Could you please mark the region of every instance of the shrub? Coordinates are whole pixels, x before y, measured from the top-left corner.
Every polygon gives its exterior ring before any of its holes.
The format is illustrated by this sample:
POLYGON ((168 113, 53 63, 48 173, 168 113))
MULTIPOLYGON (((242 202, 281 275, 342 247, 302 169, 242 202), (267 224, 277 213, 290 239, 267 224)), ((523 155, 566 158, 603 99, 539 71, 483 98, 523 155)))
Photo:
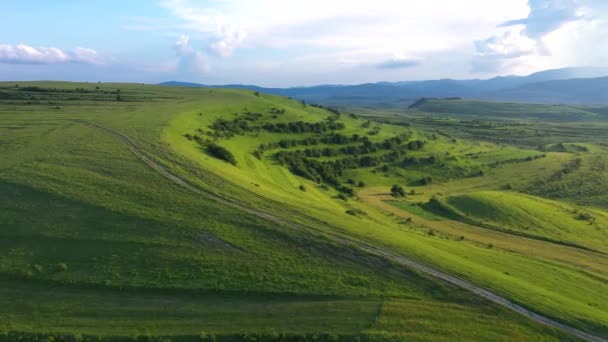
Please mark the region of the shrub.
POLYGON ((393 185, 390 190, 392 195, 395 197, 402 197, 406 196, 406 193, 404 189, 399 185, 393 185))
POLYGON ((326 336, 326 340, 329 342, 335 342, 339 341, 339 337, 335 334, 331 333, 326 336))
POLYGON ((203 342, 212 342, 216 341, 216 338, 214 334, 207 333, 206 331, 202 330, 199 335, 200 341, 203 342))
POLYGON ((347 186, 343 186, 341 185, 336 187, 336 189, 342 193, 343 193, 349 196, 354 196, 355 194, 354 190, 351 188, 347 186))
POLYGON ((353 209, 347 209, 345 213, 356 217, 366 215, 366 212, 362 211, 363 210, 353 209))
POLYGON ((61 262, 57 264, 55 269, 56 269, 57 272, 66 272, 68 269, 68 265, 66 263, 62 262, 61 262))
POLYGON ((347 209, 345 213, 349 215, 356 216, 357 216, 357 215, 356 211, 352 209, 347 209))
POLYGON ((420 184, 424 185, 428 185, 432 183, 433 179, 431 176, 427 176, 423 177, 420 181, 420 184))
POLYGON ((359 181, 358 184, 359 187, 363 187, 367 185, 366 184, 364 181, 359 181))
POLYGON ((337 197, 342 200, 346 202, 347 200, 348 202, 348 199, 346 195, 342 193, 339 193, 337 197))
POLYGON ((214 143, 209 143, 206 149, 208 153, 214 157, 225 161, 233 165, 237 165, 237 162, 235 158, 231 152, 225 148, 214 143))
POLYGON ((300 185, 299 187, 299 191, 300 190, 304 192, 306 192, 307 191, 305 186, 304 185, 300 185))
POLYGON ((261 160, 263 156, 263 151, 259 149, 258 149, 254 151, 253 154, 256 159, 261 160))

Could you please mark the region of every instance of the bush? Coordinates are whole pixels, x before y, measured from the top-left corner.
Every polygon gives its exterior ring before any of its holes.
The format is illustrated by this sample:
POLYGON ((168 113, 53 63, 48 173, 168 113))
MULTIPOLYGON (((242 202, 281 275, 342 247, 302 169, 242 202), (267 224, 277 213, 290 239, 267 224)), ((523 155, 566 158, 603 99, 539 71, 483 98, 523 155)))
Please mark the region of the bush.
POLYGON ((366 215, 366 212, 356 209, 347 209, 345 213, 350 215, 358 217, 361 216, 366 215))
POLYGON ((214 143, 209 143, 206 149, 208 153, 214 157, 225 161, 233 165, 237 165, 237 162, 235 158, 231 152, 225 148, 218 145, 214 143))
POLYGON ((431 176, 427 176, 425 177, 420 180, 420 184, 424 185, 428 185, 432 183, 433 179, 431 176))
POLYGON ((335 342, 339 341, 339 337, 335 334, 331 333, 326 336, 326 340, 329 342, 335 342))
POLYGON ((349 209, 348 211, 347 209, 345 213, 349 215, 356 216, 357 216, 357 214, 355 210, 349 209))
POLYGON ((299 191, 300 190, 304 192, 306 192, 307 191, 305 186, 304 185, 300 185, 299 187, 299 191))
POLYGON ((57 264, 55 269, 56 269, 57 272, 66 272, 68 269, 68 265, 66 263, 62 262, 61 262, 57 264))
POLYGON ((363 187, 367 185, 366 184, 364 181, 359 181, 358 184, 359 187, 363 187))
POLYGON ((406 195, 406 193, 404 189, 399 185, 393 185, 391 188, 391 194, 395 197, 405 197, 406 195))

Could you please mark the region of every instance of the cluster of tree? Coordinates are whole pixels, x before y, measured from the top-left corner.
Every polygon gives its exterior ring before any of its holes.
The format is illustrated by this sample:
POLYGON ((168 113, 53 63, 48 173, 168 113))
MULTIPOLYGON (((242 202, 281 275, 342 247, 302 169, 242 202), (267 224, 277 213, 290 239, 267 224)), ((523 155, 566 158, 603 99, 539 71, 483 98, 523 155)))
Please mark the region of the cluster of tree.
POLYGON ((351 156, 365 155, 378 152, 380 150, 392 150, 400 152, 407 149, 407 145, 394 144, 395 138, 392 138, 380 143, 373 143, 366 139, 363 144, 358 146, 352 145, 343 147, 338 149, 330 148, 308 148, 303 151, 307 157, 329 157, 341 155, 353 155, 351 156))
POLYGON ((277 161, 282 165, 286 165, 293 174, 309 179, 318 183, 323 182, 334 185, 339 185, 338 177, 342 175, 343 169, 336 164, 338 163, 330 161, 323 162, 308 158, 300 151, 292 152, 283 151, 276 154, 277 161))
POLYGON ((407 107, 410 109, 413 109, 419 107, 427 102, 427 101, 432 100, 462 100, 462 98, 460 97, 454 97, 434 98, 430 98, 422 97, 415 101, 414 103, 407 107))
POLYGON ((319 122, 313 123, 301 121, 296 122, 282 123, 268 123, 262 126, 261 128, 270 132, 281 133, 323 133, 329 131, 341 130, 345 128, 344 123, 338 122, 319 122))
MULTIPOLYGON (((16 88, 23 92, 28 92, 51 93, 84 93, 99 92, 100 88, 98 87, 95 88, 95 91, 89 89, 83 88, 67 89, 47 88, 35 86, 31 86, 19 87, 17 84, 16 88)), ((121 92, 119 88, 114 91, 103 91, 104 94, 118 94, 121 92)))
POLYGON ((358 156, 363 155, 364 157, 358 159, 358 165, 364 167, 376 166, 383 162, 394 162, 404 155, 406 150, 416 150, 424 147, 424 142, 419 140, 411 141, 406 144, 402 144, 409 138, 409 134, 403 134, 399 136, 386 139, 384 141, 376 143, 371 142, 368 137, 361 137, 356 134, 349 136, 336 133, 319 137, 310 137, 299 140, 293 140, 285 139, 275 143, 265 144, 260 145, 253 153, 256 158, 261 159, 265 151, 277 148, 287 148, 301 145, 308 146, 322 144, 333 144, 337 145, 348 144, 355 142, 363 142, 358 146, 346 146, 338 149, 326 147, 327 148, 309 148, 294 152, 281 152, 282 156, 288 153, 299 153, 303 156, 308 158, 331 157, 342 155, 358 156), (364 156, 379 151, 380 150, 391 150, 394 152, 378 157, 364 156))
POLYGON ((286 111, 285 109, 281 109, 274 107, 270 109, 270 113, 274 115, 281 115, 285 113, 286 111))
POLYGON ((366 137, 361 137, 357 134, 353 134, 352 136, 348 136, 337 133, 333 133, 333 134, 321 136, 322 137, 309 137, 302 139, 284 139, 274 143, 263 144, 258 148, 263 151, 279 148, 286 148, 298 146, 312 146, 320 144, 328 144, 339 145, 352 143, 360 141, 364 142, 370 140, 366 137))
POLYGON ((368 155, 360 157, 351 156, 331 161, 319 161, 307 156, 305 151, 283 151, 276 153, 275 157, 279 163, 288 167, 292 173, 314 181, 318 183, 324 182, 330 184, 335 185, 339 184, 338 177, 342 176, 345 169, 355 169, 365 167, 373 167, 381 165, 383 163, 391 163, 399 160, 404 152, 402 151, 395 151, 379 156, 372 156, 368 155))
POLYGON ((240 135, 247 131, 251 131, 252 127, 249 126, 249 122, 240 118, 236 118, 232 120, 227 120, 222 118, 218 118, 213 124, 208 127, 213 130, 212 135, 217 138, 230 138, 236 135, 240 135))
POLYGON ((582 164, 582 158, 578 157, 577 158, 569 162, 560 170, 552 175, 549 179, 549 181, 554 181, 559 180, 564 176, 573 172, 580 168, 582 164))
POLYGON ((408 157, 404 158, 403 163, 402 161, 403 166, 422 165, 430 165, 434 164, 438 162, 438 158, 434 155, 426 157, 408 157))
POLYGON ((314 104, 310 104, 311 107, 320 108, 320 109, 324 109, 335 115, 340 116, 341 113, 336 109, 334 108, 328 107, 322 106, 324 105, 314 104))
POLYGON ((525 162, 531 161, 546 157, 546 156, 547 155, 544 154, 540 155, 530 156, 523 158, 514 158, 506 160, 500 161, 496 161, 490 164, 487 165, 491 167, 496 167, 502 164, 516 163, 525 162))
MULTIPOLYGON (((356 133, 351 136, 342 135, 337 133, 332 134, 319 137, 309 137, 302 139, 284 139, 277 142, 265 144, 261 144, 255 152, 254 150, 254 154, 259 160, 266 151, 279 148, 286 148, 300 146, 314 146, 320 144, 346 144, 358 141, 368 141, 367 136, 361 139, 356 133)), ((322 149, 313 149, 316 150, 307 152, 309 157, 333 156, 338 155, 336 150, 329 148, 322 149)))
POLYGON ((236 135, 241 135, 245 132, 260 129, 256 126, 252 126, 248 123, 254 122, 260 118, 263 114, 250 112, 246 112, 232 120, 228 120, 221 118, 217 119, 209 128, 213 130, 212 136, 218 138, 230 138, 236 135))
POLYGON ((404 197, 406 196, 406 192, 404 188, 400 185, 393 185, 390 190, 392 195, 395 197, 404 197))

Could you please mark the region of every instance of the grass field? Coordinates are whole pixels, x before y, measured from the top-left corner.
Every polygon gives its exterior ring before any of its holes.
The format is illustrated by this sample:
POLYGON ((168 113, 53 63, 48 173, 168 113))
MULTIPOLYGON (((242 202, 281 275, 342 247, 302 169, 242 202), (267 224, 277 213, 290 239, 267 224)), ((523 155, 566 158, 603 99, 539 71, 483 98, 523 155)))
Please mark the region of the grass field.
MULTIPOLYGON (((546 213, 556 207, 574 210, 575 206, 500 190, 509 183, 511 191, 525 191, 536 181, 564 170, 577 157, 575 152, 540 151, 486 141, 450 137, 434 131, 372 121, 302 104, 294 100, 237 90, 196 89, 117 84, 30 83, 22 84, 2 83, 0 89, 6 95, 0 102, 0 222, 0 271, 4 304, 0 305, 0 329, 15 333, 79 334, 111 337, 152 335, 172 338, 197 336, 203 331, 220 336, 246 334, 332 334, 351 338, 365 334, 390 339, 449 339, 460 326, 462 339, 562 340, 568 336, 483 301, 454 287, 361 251, 343 240, 362 241, 411 257, 485 286, 522 305, 560 321, 597 334, 608 334, 607 260, 602 254, 553 242, 563 241, 603 251, 605 211, 589 207, 577 209, 596 218, 592 232, 572 211, 571 222, 577 227, 553 226, 554 220, 541 220, 533 232, 546 240, 507 233, 525 229, 529 215, 511 221, 503 196, 519 200, 521 212, 529 206, 546 213), (117 135, 87 123, 92 122, 127 136, 141 153, 203 191, 308 227, 304 231, 211 200, 175 184, 141 161, 117 135), (425 208, 434 194, 475 222, 458 222, 425 208), (336 121, 344 126, 322 131, 272 131, 264 125, 299 122, 328 125, 336 121), (282 166, 277 154, 308 149, 329 149, 328 156, 308 157, 282 166), (334 185, 295 174, 300 161, 310 170, 324 164, 320 177, 336 176, 334 185), (352 140, 280 147, 281 140, 327 139, 337 133, 352 140), (390 184, 401 184, 416 191, 404 199, 385 198, 390 184), (364 166, 343 163, 361 144, 353 135, 365 136, 372 149, 355 151, 358 164, 365 156, 364 166), (210 143, 228 150, 236 162, 232 164, 208 153, 210 143), (404 134, 407 138, 386 148, 381 144, 404 134), (423 148, 405 146, 411 141, 425 141, 423 148), (261 157, 254 155, 262 143, 268 146, 261 157), (502 229, 494 230, 475 225, 476 221, 502 229), (392 206, 383 200, 401 201, 392 206)), ((602 154, 591 145, 585 154, 602 154)))

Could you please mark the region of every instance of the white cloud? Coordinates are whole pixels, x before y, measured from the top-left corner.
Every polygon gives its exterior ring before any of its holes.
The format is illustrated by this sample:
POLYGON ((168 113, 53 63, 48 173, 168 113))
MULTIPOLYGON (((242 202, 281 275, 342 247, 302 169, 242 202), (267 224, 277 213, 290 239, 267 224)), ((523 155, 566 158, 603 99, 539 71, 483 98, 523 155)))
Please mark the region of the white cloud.
POLYGON ((608 57, 608 50, 602 42, 606 39, 608 32, 608 26, 604 18, 608 12, 608 8, 596 0, 529 0, 528 5, 530 10, 526 18, 506 21, 496 29, 500 32, 488 38, 476 41, 476 53, 473 63, 473 70, 477 72, 500 72, 527 73, 541 69, 556 68, 570 66, 604 66, 608 57))
POLYGON ((490 34, 498 24, 527 14, 526 0, 477 0, 457 1, 432 0, 422 1, 382 0, 373 1, 327 0, 288 1, 278 0, 218 0, 200 7, 186 0, 167 0, 161 3, 186 24, 193 32, 210 41, 209 47, 222 56, 230 55, 240 47, 275 49, 299 49, 316 50, 312 53, 341 51, 348 60, 349 51, 365 49, 376 51, 374 60, 361 61, 365 64, 381 63, 390 59, 397 53, 413 55, 449 50, 456 47, 469 46, 472 40, 480 34, 490 34))
POLYGON ((403 69, 415 67, 421 64, 420 59, 412 57, 407 56, 402 54, 395 54, 392 58, 377 64, 376 67, 379 69, 403 69))
POLYGON ((206 56, 201 52, 196 50, 191 46, 189 37, 185 35, 181 35, 178 39, 174 46, 177 58, 176 71, 186 73, 203 73, 209 71, 209 65, 206 56))
POLYGON ((217 33, 218 40, 213 43, 211 47, 216 53, 223 57, 227 57, 231 55, 235 49, 241 46, 244 42, 247 35, 245 32, 230 26, 226 24, 220 24, 217 33))
POLYGON ((217 61, 223 72, 235 72, 241 75, 246 74, 248 63, 241 63, 253 59, 275 60, 282 65, 283 78, 317 75, 319 83, 327 82, 326 77, 341 77, 331 82, 356 79, 358 74, 361 80, 415 77, 463 77, 486 77, 507 73, 523 74, 549 68, 585 64, 594 65, 608 62, 604 46, 608 29, 603 20, 608 14, 608 2, 601 0, 465 0, 458 1, 430 0, 423 1, 397 0, 354 1, 350 0, 215 0, 202 4, 193 0, 164 0, 162 5, 181 21, 180 28, 219 56, 233 56, 235 62, 217 61), (239 54, 240 48, 246 48, 249 55, 239 54), (402 59, 395 56, 415 56, 402 59))
POLYGON ((65 51, 55 47, 34 47, 24 44, 10 45, 4 44, 0 44, 0 63, 19 64, 47 64, 70 63, 99 64, 103 64, 107 62, 107 58, 103 57, 94 50, 80 47, 70 51, 65 51))

